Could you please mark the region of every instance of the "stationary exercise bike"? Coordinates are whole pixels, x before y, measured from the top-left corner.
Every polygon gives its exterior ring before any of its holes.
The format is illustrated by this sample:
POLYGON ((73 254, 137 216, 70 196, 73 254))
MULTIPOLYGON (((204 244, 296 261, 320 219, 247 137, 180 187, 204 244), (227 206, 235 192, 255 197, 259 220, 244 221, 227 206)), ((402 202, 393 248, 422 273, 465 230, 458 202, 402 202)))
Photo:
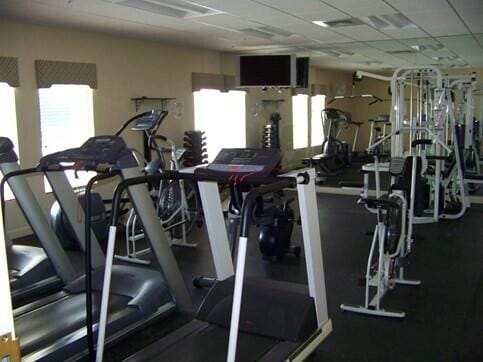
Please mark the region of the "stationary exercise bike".
MULTIPOLYGON (((294 222, 294 212, 290 205, 295 200, 292 198, 287 198, 280 192, 266 194, 263 200, 264 205, 264 217, 256 224, 259 229, 259 249, 262 255, 263 259, 275 262, 281 260, 285 255, 290 254, 299 257, 301 250, 300 246, 291 246, 291 239, 294 222)), ((229 205, 228 214, 229 226, 238 226, 238 220, 240 216, 245 194, 249 192, 251 188, 244 185, 239 185, 235 184, 230 185, 231 196, 232 195, 229 205)), ((236 228, 233 232, 229 231, 229 236, 236 236, 236 228)), ((233 252, 236 238, 232 240, 232 250, 233 252)))
MULTIPOLYGON (((397 318, 405 318, 405 312, 384 309, 381 305, 382 299, 386 293, 397 285, 417 286, 422 283, 418 280, 409 280, 404 277, 404 271, 413 241, 412 230, 412 218, 410 214, 414 212, 415 199, 420 195, 415 195, 422 165, 421 158, 414 156, 405 157, 395 157, 390 160, 389 172, 395 181, 392 185, 389 194, 385 197, 377 199, 361 198, 359 203, 376 212, 377 219, 368 259, 365 278, 365 302, 362 306, 344 304, 340 306, 342 310, 347 311, 377 316, 397 318)), ((375 157, 376 163, 379 157, 375 157)))

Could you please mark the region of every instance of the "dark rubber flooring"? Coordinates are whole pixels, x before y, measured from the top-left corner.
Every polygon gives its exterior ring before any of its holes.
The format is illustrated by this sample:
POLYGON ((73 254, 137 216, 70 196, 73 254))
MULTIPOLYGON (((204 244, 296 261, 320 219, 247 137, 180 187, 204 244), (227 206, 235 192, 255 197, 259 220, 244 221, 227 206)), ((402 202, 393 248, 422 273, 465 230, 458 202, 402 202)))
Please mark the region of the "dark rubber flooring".
MULTIPOLYGON (((400 321, 343 312, 338 306, 342 303, 358 304, 363 302, 364 287, 359 286, 359 279, 363 277, 371 239, 365 232, 374 230, 375 216, 356 203, 357 196, 348 196, 319 194, 318 201, 329 311, 333 324, 333 332, 318 349, 311 361, 483 361, 483 205, 474 205, 462 219, 442 221, 437 224, 417 225, 414 230, 417 237, 407 271, 407 278, 421 279, 421 287, 410 287, 398 286, 383 299, 383 306, 388 309, 404 310, 407 317, 400 321)), ((174 248, 174 251, 196 306, 201 302, 205 292, 190 286, 194 275, 215 276, 205 229, 197 229, 189 236, 200 244, 197 249, 174 248)), ((289 256, 278 263, 270 263, 262 260, 259 253, 254 228, 249 246, 247 262, 247 275, 264 276, 276 279, 306 283, 303 255, 299 258, 289 256)), ((175 315, 167 320, 157 322, 107 350, 106 361, 117 361, 157 339, 188 320, 187 316, 175 315)), ((293 236, 294 244, 300 244, 301 227, 295 226, 293 236)))
MULTIPOLYGON (((387 295, 383 301, 385 308, 406 311, 405 320, 393 320, 342 312, 338 306, 342 303, 362 303, 364 290, 358 283, 364 272, 371 239, 365 232, 374 230, 375 216, 356 204, 357 197, 324 194, 318 196, 318 200, 329 310, 334 330, 311 360, 316 361, 483 361, 483 219, 483 206, 474 206, 461 220, 443 221, 437 224, 416 226, 415 233, 418 239, 414 245, 407 274, 408 278, 416 278, 422 281, 421 287, 398 287, 387 295)), ((303 257, 286 257, 281 263, 270 263, 262 260, 259 253, 254 229, 248 253, 247 274, 305 283, 306 279, 303 257)), ((176 248, 175 252, 186 281, 190 287, 195 303, 200 304, 204 293, 191 287, 191 278, 196 275, 213 275, 211 256, 203 230, 195 232, 199 246, 196 250, 176 248)), ((116 346, 111 360, 117 360, 124 354, 167 332, 167 322, 161 322, 142 333, 139 339, 134 336, 122 346, 123 352, 116 346)), ((300 226, 294 229, 294 244, 300 243, 300 226)))

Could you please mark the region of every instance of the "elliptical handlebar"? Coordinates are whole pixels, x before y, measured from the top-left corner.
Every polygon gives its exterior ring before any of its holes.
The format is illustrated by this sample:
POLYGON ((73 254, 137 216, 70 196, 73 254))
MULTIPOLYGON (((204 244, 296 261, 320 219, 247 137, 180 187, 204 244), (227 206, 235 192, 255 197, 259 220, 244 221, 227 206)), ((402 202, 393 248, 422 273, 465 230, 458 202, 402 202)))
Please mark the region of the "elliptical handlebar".
POLYGON ((145 120, 145 124, 141 122, 132 129, 137 130, 149 131, 150 134, 155 134, 164 118, 168 115, 168 111, 165 111, 157 109, 153 109, 136 115, 125 122, 118 130, 114 135, 119 136, 132 122, 139 120, 145 120))

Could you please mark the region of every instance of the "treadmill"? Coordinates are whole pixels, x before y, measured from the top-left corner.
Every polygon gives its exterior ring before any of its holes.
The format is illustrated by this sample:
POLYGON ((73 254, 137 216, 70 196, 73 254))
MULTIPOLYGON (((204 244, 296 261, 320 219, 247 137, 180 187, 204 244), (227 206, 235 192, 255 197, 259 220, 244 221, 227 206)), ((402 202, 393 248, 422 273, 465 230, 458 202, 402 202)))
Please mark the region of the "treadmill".
MULTIPOLYGON (((209 166, 197 168, 193 173, 167 172, 137 179, 138 183, 148 183, 163 179, 189 178, 198 182, 204 212, 209 212, 210 217, 205 217, 218 279, 203 301, 195 319, 166 336, 129 357, 126 361, 172 361, 195 362, 236 361, 301 361, 308 357, 332 331, 332 325, 328 315, 319 224, 314 181, 315 170, 309 169, 275 177, 269 176, 280 160, 279 151, 274 149, 223 149, 209 166), (296 187, 301 217, 308 285, 304 285, 256 278, 243 278, 249 227, 257 222, 256 213, 259 202, 265 194, 279 191, 286 187, 296 187), (239 184, 261 185, 248 193, 243 204, 237 259, 236 274, 227 275, 229 270, 233 270, 218 190, 218 182, 223 183, 235 182, 239 184)), ((123 188, 133 184, 134 180, 119 183, 113 199, 113 214, 117 213, 120 196, 123 188)), ((102 336, 98 341, 98 352, 102 350, 102 336)), ((102 352, 96 355, 96 362, 102 361, 102 352)), ((107 271, 112 258, 106 258, 107 271)), ((106 311, 105 307, 101 312, 101 317, 106 311)), ((107 272, 105 281, 110 278, 107 272)))
MULTIPOLYGON (((112 276, 109 307, 110 316, 107 326, 107 342, 110 343, 133 332, 147 323, 167 315, 177 309, 186 312, 193 312, 190 298, 156 213, 147 188, 141 185, 129 187, 128 192, 131 202, 137 213, 141 218, 147 241, 153 252, 155 263, 163 267, 162 271, 129 265, 116 265, 112 267, 112 276)), ((15 316, 15 328, 20 340, 21 353, 24 361, 35 361, 39 360, 54 361, 85 358, 87 348, 85 323, 86 319, 85 304, 86 299, 85 286, 85 275, 64 287, 63 291, 26 306, 15 316)), ((41 159, 38 169, 44 172, 48 177, 56 197, 66 213, 68 220, 72 209, 65 209, 63 204, 68 182, 64 172, 58 172, 65 170, 64 163, 73 163, 76 170, 95 170, 100 165, 108 164, 117 169, 123 179, 141 176, 135 157, 120 137, 110 136, 99 136, 88 139, 80 148, 71 149, 45 156, 41 159)), ((92 268, 91 272, 94 328, 96 333, 104 270, 103 265, 99 263, 100 246, 91 231, 92 247, 92 268)), ((81 226, 77 235, 85 249, 85 240, 81 226)), ((74 214, 80 212, 84 220, 83 210, 74 208, 74 214)), ((70 194, 74 203, 76 198, 70 194)), ((79 228, 74 227, 74 232, 79 228)))
MULTIPOLYGON (((75 271, 69 259, 65 253, 56 235, 51 228, 38 202, 27 181, 23 175, 5 179, 11 190, 20 209, 32 230, 37 237, 42 247, 26 245, 14 245, 7 237, 6 244, 12 302, 15 307, 37 298, 58 290, 63 286, 73 281, 79 276, 75 271)), ((18 158, 14 150, 14 146, 11 140, 5 137, 0 137, 0 172, 4 175, 19 171, 18 158)))

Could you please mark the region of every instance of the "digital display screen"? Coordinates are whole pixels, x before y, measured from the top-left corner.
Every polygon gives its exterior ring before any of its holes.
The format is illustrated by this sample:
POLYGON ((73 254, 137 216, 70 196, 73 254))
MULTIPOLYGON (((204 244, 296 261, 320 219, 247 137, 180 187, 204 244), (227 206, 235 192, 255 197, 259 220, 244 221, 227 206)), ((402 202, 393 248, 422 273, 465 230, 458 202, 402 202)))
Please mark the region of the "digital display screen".
POLYGON ((292 78, 291 69, 292 59, 290 55, 272 55, 268 56, 240 56, 240 67, 239 71, 240 77, 240 86, 292 86, 291 82, 292 78))
POLYGON ((253 158, 255 155, 255 153, 249 150, 244 150, 237 154, 238 159, 239 158, 245 159, 248 158, 253 158))

